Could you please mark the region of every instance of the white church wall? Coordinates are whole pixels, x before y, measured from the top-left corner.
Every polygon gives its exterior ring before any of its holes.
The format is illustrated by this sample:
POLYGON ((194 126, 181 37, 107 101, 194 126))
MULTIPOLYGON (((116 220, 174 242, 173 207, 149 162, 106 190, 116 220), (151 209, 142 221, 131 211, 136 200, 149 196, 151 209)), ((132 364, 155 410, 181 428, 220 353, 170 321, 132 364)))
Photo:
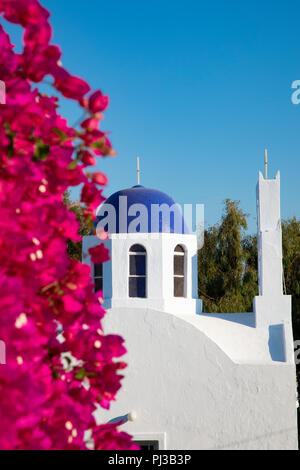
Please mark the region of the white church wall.
MULTIPOLYGON (((104 324, 106 332, 119 332, 126 340, 128 368, 124 371, 125 377, 122 387, 115 402, 108 413, 102 410, 98 412, 99 419, 108 421, 135 411, 136 419, 121 426, 125 430, 136 436, 154 433, 166 435, 166 449, 297 449, 296 397, 295 368, 293 364, 273 362, 269 356, 268 362, 263 358, 260 364, 235 364, 229 356, 196 325, 187 320, 192 315, 179 317, 172 314, 146 309, 120 309, 112 309, 104 324)), ((240 329, 235 330, 227 330, 233 343, 240 329)), ((242 339, 246 351, 250 338, 245 332, 242 339)), ((193 317, 201 322, 202 315, 193 317)), ((217 320, 213 319, 213 326, 217 326, 217 320)), ((259 348, 263 349, 263 337, 259 348)))
MULTIPOLYGON (((195 235, 157 234, 115 234, 105 242, 111 251, 111 261, 104 264, 104 305, 111 313, 103 320, 106 333, 119 333, 125 338, 128 351, 124 384, 109 413, 99 410, 98 417, 102 422, 131 414, 137 418, 123 425, 124 429, 143 441, 157 435, 161 448, 174 449, 297 449, 296 384, 291 316, 291 296, 283 295, 282 282, 282 237, 280 219, 280 177, 279 172, 274 180, 265 180, 260 173, 257 192, 258 226, 259 294, 253 301, 254 310, 250 313, 203 314, 198 294, 197 244, 195 235), (147 249, 147 299, 128 298, 129 250, 134 243, 141 243, 147 249), (173 298, 173 255, 177 243, 186 248, 186 298, 173 298)), ((95 237, 83 237, 83 261, 89 263, 88 248, 101 242, 95 237)))
POLYGON ((194 315, 177 315, 177 317, 185 320, 200 330, 221 348, 228 357, 236 364, 257 364, 264 365, 278 363, 287 363, 294 364, 294 359, 293 355, 287 357, 284 343, 285 333, 280 327, 273 330, 269 327, 256 328, 254 313, 229 313, 227 314, 202 314, 195 317, 194 315))

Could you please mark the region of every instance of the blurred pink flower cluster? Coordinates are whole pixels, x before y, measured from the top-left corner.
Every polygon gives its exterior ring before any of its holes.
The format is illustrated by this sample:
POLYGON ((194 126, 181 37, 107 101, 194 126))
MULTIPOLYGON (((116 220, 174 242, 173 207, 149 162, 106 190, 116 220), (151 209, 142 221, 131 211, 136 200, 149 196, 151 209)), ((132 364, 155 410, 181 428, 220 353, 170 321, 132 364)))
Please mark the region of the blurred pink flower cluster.
MULTIPOLYGON (((105 313, 93 289, 89 266, 69 259, 66 249, 68 238, 78 242, 78 221, 63 203, 63 194, 68 188, 82 184, 81 202, 87 218, 93 221, 95 208, 103 201, 102 190, 108 179, 101 173, 86 173, 85 167, 96 164, 97 158, 115 154, 105 133, 99 130, 102 113, 108 107, 108 98, 98 91, 90 95, 90 87, 85 81, 72 75, 60 65, 61 49, 50 43, 52 34, 48 11, 41 6, 38 0, 0 0, 0 14, 8 21, 22 26, 24 47, 21 54, 16 53, 8 35, 0 25, 0 79, 6 83, 6 103, 0 109, 0 338, 6 345, 6 365, 0 366, 0 449, 87 449, 84 436, 86 430, 92 430, 96 449, 136 449, 127 433, 119 432, 114 425, 97 425, 93 416, 97 403, 107 409, 119 389, 122 376, 119 372, 126 365, 118 359, 125 353, 122 337, 103 334, 101 319, 105 313), (69 126, 66 120, 58 114, 58 99, 41 94, 36 86, 47 76, 52 77, 53 87, 66 98, 76 100, 86 113, 86 117, 79 130, 69 126), (62 341, 58 337, 59 328, 62 332, 62 341)), ((105 262, 110 255, 100 243, 91 253, 93 262, 105 262)))

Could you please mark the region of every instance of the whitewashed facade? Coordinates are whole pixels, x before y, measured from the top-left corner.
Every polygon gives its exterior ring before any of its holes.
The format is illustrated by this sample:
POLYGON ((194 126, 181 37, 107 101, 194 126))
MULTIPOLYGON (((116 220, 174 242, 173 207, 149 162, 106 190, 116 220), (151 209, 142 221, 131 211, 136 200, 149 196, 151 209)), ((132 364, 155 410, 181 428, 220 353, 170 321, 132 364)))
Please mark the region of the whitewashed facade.
MULTIPOLYGON (((101 422, 122 419, 122 428, 132 434, 138 442, 154 443, 161 449, 285 449, 297 449, 297 424, 296 419, 297 399, 291 316, 291 297, 282 294, 282 241, 280 217, 280 179, 279 172, 274 180, 265 180, 260 173, 257 191, 259 261, 259 295, 254 300, 253 313, 220 314, 202 314, 201 302, 197 297, 197 236, 184 233, 158 233, 156 238, 147 233, 114 233, 106 243, 111 251, 111 261, 103 266, 104 305, 109 311, 104 321, 105 333, 117 333, 125 337, 128 353, 125 359, 128 364, 122 388, 110 411, 99 410, 98 417, 101 422), (145 298, 129 297, 130 251, 135 244, 144 247, 146 253, 145 298), (184 297, 174 297, 174 250, 178 245, 184 248, 184 297)), ((83 260, 89 263, 88 248, 100 242, 96 237, 88 236, 83 241, 83 260)))

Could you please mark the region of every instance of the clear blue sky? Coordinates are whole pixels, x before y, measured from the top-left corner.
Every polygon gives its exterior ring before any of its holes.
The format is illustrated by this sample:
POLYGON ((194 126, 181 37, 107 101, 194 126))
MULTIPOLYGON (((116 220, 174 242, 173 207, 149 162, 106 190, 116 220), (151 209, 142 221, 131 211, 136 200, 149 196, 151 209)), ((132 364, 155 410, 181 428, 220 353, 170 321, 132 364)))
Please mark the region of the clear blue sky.
MULTIPOLYGON (((136 184, 136 155, 141 156, 142 184, 165 191, 179 203, 205 203, 206 223, 212 224, 219 220, 225 197, 241 201, 241 206, 250 214, 249 227, 251 232, 255 230, 255 188, 259 169, 263 170, 265 146, 269 149, 269 171, 272 178, 280 168, 282 183, 282 217, 300 216, 300 105, 296 106, 291 103, 291 83, 300 78, 300 3, 292 1, 246 1, 152 0, 148 1, 100 0, 43 0, 43 4, 51 10, 55 33, 54 41, 63 48, 63 63, 72 72, 88 80, 94 88, 100 88, 111 97, 111 104, 103 124, 104 129, 111 131, 111 138, 119 156, 115 159, 100 160, 98 167, 106 172, 111 180, 106 195, 116 190, 136 184)), ((73 123, 78 116, 77 108, 63 104, 63 111, 73 123)))

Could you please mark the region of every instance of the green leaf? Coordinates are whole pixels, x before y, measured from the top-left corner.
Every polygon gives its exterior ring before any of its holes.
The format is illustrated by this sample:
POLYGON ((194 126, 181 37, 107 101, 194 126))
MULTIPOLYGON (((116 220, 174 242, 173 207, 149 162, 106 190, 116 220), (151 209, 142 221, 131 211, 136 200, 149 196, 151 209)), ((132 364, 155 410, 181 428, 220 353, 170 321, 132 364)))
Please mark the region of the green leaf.
POLYGON ((60 376, 59 372, 54 370, 52 373, 53 380, 54 379, 58 379, 60 376))
POLYGON ((77 160, 73 160, 71 164, 69 164, 67 168, 70 170, 72 170, 76 168, 78 163, 78 162, 77 160))
POLYGON ((50 146, 46 144, 45 145, 42 141, 38 140, 36 143, 34 155, 34 159, 37 160, 46 160, 50 152, 50 146))
POLYGON ((86 369, 82 368, 80 370, 76 372, 75 377, 75 379, 79 380, 83 380, 85 378, 86 374, 85 370, 86 369))
POLYGON ((102 138, 96 141, 91 144, 91 148, 98 150, 102 150, 102 149, 105 144, 105 139, 103 136, 102 138))
POLYGON ((52 131, 53 132, 57 134, 60 138, 61 139, 61 143, 63 143, 69 140, 69 138, 64 132, 57 128, 53 128, 52 131))

